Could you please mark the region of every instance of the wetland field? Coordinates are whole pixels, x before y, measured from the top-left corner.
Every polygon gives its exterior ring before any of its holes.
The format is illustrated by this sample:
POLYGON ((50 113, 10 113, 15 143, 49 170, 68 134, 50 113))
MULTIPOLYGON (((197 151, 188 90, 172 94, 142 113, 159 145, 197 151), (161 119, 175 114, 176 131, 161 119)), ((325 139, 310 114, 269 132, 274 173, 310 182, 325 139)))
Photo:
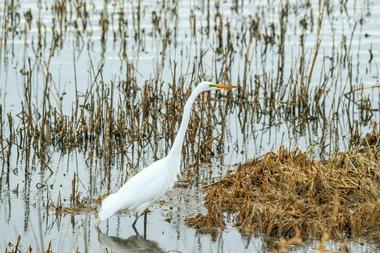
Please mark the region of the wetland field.
POLYGON ((347 252, 380 252, 380 1, 370 0, 200 0, 196 1, 170 0, 103 0, 0 0, 0 252, 347 252), (140 170, 166 155, 176 136, 186 101, 197 84, 203 80, 241 86, 237 89, 204 93, 195 101, 182 152, 181 175, 173 188, 150 208, 146 224, 141 218, 136 225, 138 234, 131 226, 135 216, 127 212, 118 213, 96 228, 97 213, 102 199, 119 188, 140 170))

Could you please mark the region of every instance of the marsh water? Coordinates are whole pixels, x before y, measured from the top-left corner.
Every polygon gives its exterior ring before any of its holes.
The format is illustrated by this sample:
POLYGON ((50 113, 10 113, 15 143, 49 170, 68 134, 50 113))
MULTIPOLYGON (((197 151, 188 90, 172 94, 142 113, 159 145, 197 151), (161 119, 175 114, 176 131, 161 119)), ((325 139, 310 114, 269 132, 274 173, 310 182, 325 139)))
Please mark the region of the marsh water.
MULTIPOLYGON (((290 148, 310 149, 315 158, 324 160, 336 152, 346 150, 372 128, 380 118, 379 66, 380 43, 380 2, 363 0, 341 1, 165 1, 33 1, 1 0, 0 5, 0 137, 1 180, 0 185, 0 250, 74 252, 255 252, 276 250, 275 239, 258 234, 242 235, 229 223, 217 238, 200 233, 184 224, 187 217, 204 212, 202 189, 247 160, 259 157, 283 145, 290 148), (155 160, 164 157, 174 138, 187 96, 201 79, 240 85, 241 89, 231 92, 219 91, 201 96, 195 105, 183 153, 182 174, 174 188, 151 208, 145 228, 143 218, 137 224, 138 236, 131 226, 134 215, 125 211, 100 224, 100 231, 95 228, 96 212, 101 198, 117 189, 131 176, 155 160)), ((370 252, 378 250, 374 244, 365 238, 353 238, 348 243, 353 252, 370 252)), ((290 250, 298 252, 311 251, 318 246, 317 238, 290 250)), ((339 249, 341 241, 329 241, 328 249, 339 249)))

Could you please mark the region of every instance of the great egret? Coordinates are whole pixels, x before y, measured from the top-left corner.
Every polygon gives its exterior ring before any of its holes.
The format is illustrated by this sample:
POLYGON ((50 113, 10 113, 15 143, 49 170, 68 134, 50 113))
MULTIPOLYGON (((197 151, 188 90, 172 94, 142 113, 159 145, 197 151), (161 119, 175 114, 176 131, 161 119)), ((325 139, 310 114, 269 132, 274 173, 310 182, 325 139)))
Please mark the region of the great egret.
POLYGON ((211 90, 236 88, 240 87, 213 83, 211 82, 201 82, 193 91, 186 103, 184 109, 182 121, 178 132, 172 147, 167 156, 162 159, 155 162, 138 173, 131 178, 115 193, 111 194, 103 200, 99 213, 99 218, 98 223, 107 219, 118 211, 126 209, 137 214, 136 218, 132 225, 134 228, 138 219, 148 207, 166 193, 170 189, 171 189, 176 181, 177 177, 180 173, 181 155, 182 146, 190 117, 192 106, 197 96, 202 92, 211 90))

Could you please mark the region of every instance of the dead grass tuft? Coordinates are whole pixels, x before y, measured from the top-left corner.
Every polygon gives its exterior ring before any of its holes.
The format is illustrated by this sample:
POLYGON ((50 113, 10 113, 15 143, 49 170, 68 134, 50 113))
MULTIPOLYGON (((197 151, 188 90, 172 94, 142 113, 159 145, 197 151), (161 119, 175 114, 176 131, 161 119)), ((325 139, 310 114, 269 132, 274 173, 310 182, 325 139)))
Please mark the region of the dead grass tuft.
POLYGON ((325 233, 335 238, 353 237, 379 235, 380 227, 380 145, 367 145, 345 152, 335 154, 329 161, 325 162, 311 159, 310 153, 298 150, 289 151, 282 147, 275 153, 271 152, 267 154, 261 160, 253 160, 239 166, 236 173, 229 172, 217 183, 207 188, 205 201, 208 212, 206 216, 198 215, 187 219, 187 223, 201 232, 211 232, 217 228, 224 228, 223 213, 236 214, 234 224, 242 233, 262 233, 270 237, 297 238, 320 238, 325 233))

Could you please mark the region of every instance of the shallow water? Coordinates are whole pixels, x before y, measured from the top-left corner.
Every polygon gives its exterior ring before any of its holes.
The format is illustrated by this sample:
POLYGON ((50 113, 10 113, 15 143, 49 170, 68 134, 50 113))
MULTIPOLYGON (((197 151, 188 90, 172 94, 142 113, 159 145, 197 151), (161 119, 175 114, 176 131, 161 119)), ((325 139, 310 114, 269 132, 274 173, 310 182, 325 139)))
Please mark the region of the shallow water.
MULTIPOLYGON (((208 235, 202 235, 185 225, 184 219, 198 212, 204 212, 202 186, 212 183, 229 170, 235 169, 237 164, 262 155, 283 145, 289 147, 312 148, 316 157, 324 159, 334 152, 348 149, 354 125, 362 135, 371 130, 371 120, 379 120, 380 114, 378 56, 380 52, 380 34, 377 28, 380 23, 380 3, 362 0, 343 4, 331 0, 330 15, 325 14, 321 29, 319 53, 308 88, 309 97, 313 98, 321 87, 326 102, 310 102, 313 119, 305 123, 296 111, 291 117, 271 116, 270 102, 266 101, 272 88, 279 113, 292 95, 292 86, 299 93, 301 59, 305 54, 305 73, 309 69, 317 36, 318 2, 314 1, 308 6, 291 0, 287 19, 281 20, 281 1, 241 1, 240 6, 226 1, 207 4, 207 1, 144 1, 139 7, 136 1, 96 1, 86 2, 89 15, 83 19, 83 2, 67 1, 65 14, 52 11, 52 5, 65 1, 0 1, 0 102, 3 114, 2 147, 5 151, 12 136, 6 114, 11 113, 14 128, 22 129, 20 113, 24 108, 27 77, 24 73, 30 71, 32 114, 36 123, 40 122, 44 100, 44 91, 48 75, 49 101, 59 113, 73 116, 77 97, 80 106, 85 107, 86 90, 94 94, 99 87, 105 87, 108 96, 113 86, 115 107, 126 103, 120 83, 132 74, 138 87, 162 83, 162 94, 169 94, 169 85, 183 82, 187 88, 199 79, 219 80, 242 85, 246 77, 248 96, 234 91, 231 100, 233 105, 224 110, 226 98, 211 94, 218 116, 211 120, 209 114, 201 111, 201 104, 197 104, 195 109, 203 120, 213 123, 211 134, 214 138, 212 149, 213 156, 200 163, 189 150, 193 144, 197 152, 206 133, 199 130, 194 142, 188 145, 182 166, 183 174, 178 184, 158 203, 153 206, 149 214, 145 239, 143 220, 139 221, 137 228, 141 236, 136 236, 130 225, 134 217, 127 213, 122 213, 101 224, 101 233, 95 229, 95 211, 87 210, 71 213, 56 213, 54 206, 70 207, 73 179, 78 176, 76 192, 80 200, 91 200, 117 189, 133 174, 156 159, 164 156, 169 144, 159 138, 158 143, 141 146, 137 143, 127 147, 126 152, 100 158, 90 152, 91 148, 79 148, 66 153, 53 146, 48 147, 48 162, 39 160, 35 150, 27 151, 16 145, 21 142, 20 137, 15 140, 11 149, 1 154, 2 164, 0 203, 0 249, 14 248, 17 236, 21 234, 21 252, 26 252, 30 244, 36 253, 47 249, 50 241, 54 252, 106 252, 105 247, 115 252, 136 251, 135 247, 152 252, 243 252, 272 251, 267 238, 260 235, 244 236, 229 225, 215 241, 208 235), (279 58, 280 23, 287 21, 287 29, 284 35, 284 59, 279 58), (258 106, 260 114, 254 108, 255 79, 260 82, 258 106), (369 112, 360 109, 361 99, 367 96, 371 103, 369 112), (25 16, 29 9, 33 18, 29 28, 25 16), (258 31, 249 32, 253 22, 259 20, 258 31), (283 78, 279 78, 278 69, 283 60, 283 78), (308 25, 304 30, 300 27, 304 17, 308 25), (299 36, 305 33, 303 50, 299 36), (222 44, 218 36, 218 29, 222 29, 222 44), (263 37, 270 41, 272 35, 273 43, 264 43, 263 37), (109 18, 102 22, 102 15, 109 18)), ((377 249, 363 239, 349 241, 352 252, 369 252, 377 249)), ((293 249, 297 252, 312 251, 318 242, 311 242, 293 249)), ((338 249, 341 242, 330 242, 329 248, 338 249)), ((157 129, 165 122, 160 117, 157 129)))

